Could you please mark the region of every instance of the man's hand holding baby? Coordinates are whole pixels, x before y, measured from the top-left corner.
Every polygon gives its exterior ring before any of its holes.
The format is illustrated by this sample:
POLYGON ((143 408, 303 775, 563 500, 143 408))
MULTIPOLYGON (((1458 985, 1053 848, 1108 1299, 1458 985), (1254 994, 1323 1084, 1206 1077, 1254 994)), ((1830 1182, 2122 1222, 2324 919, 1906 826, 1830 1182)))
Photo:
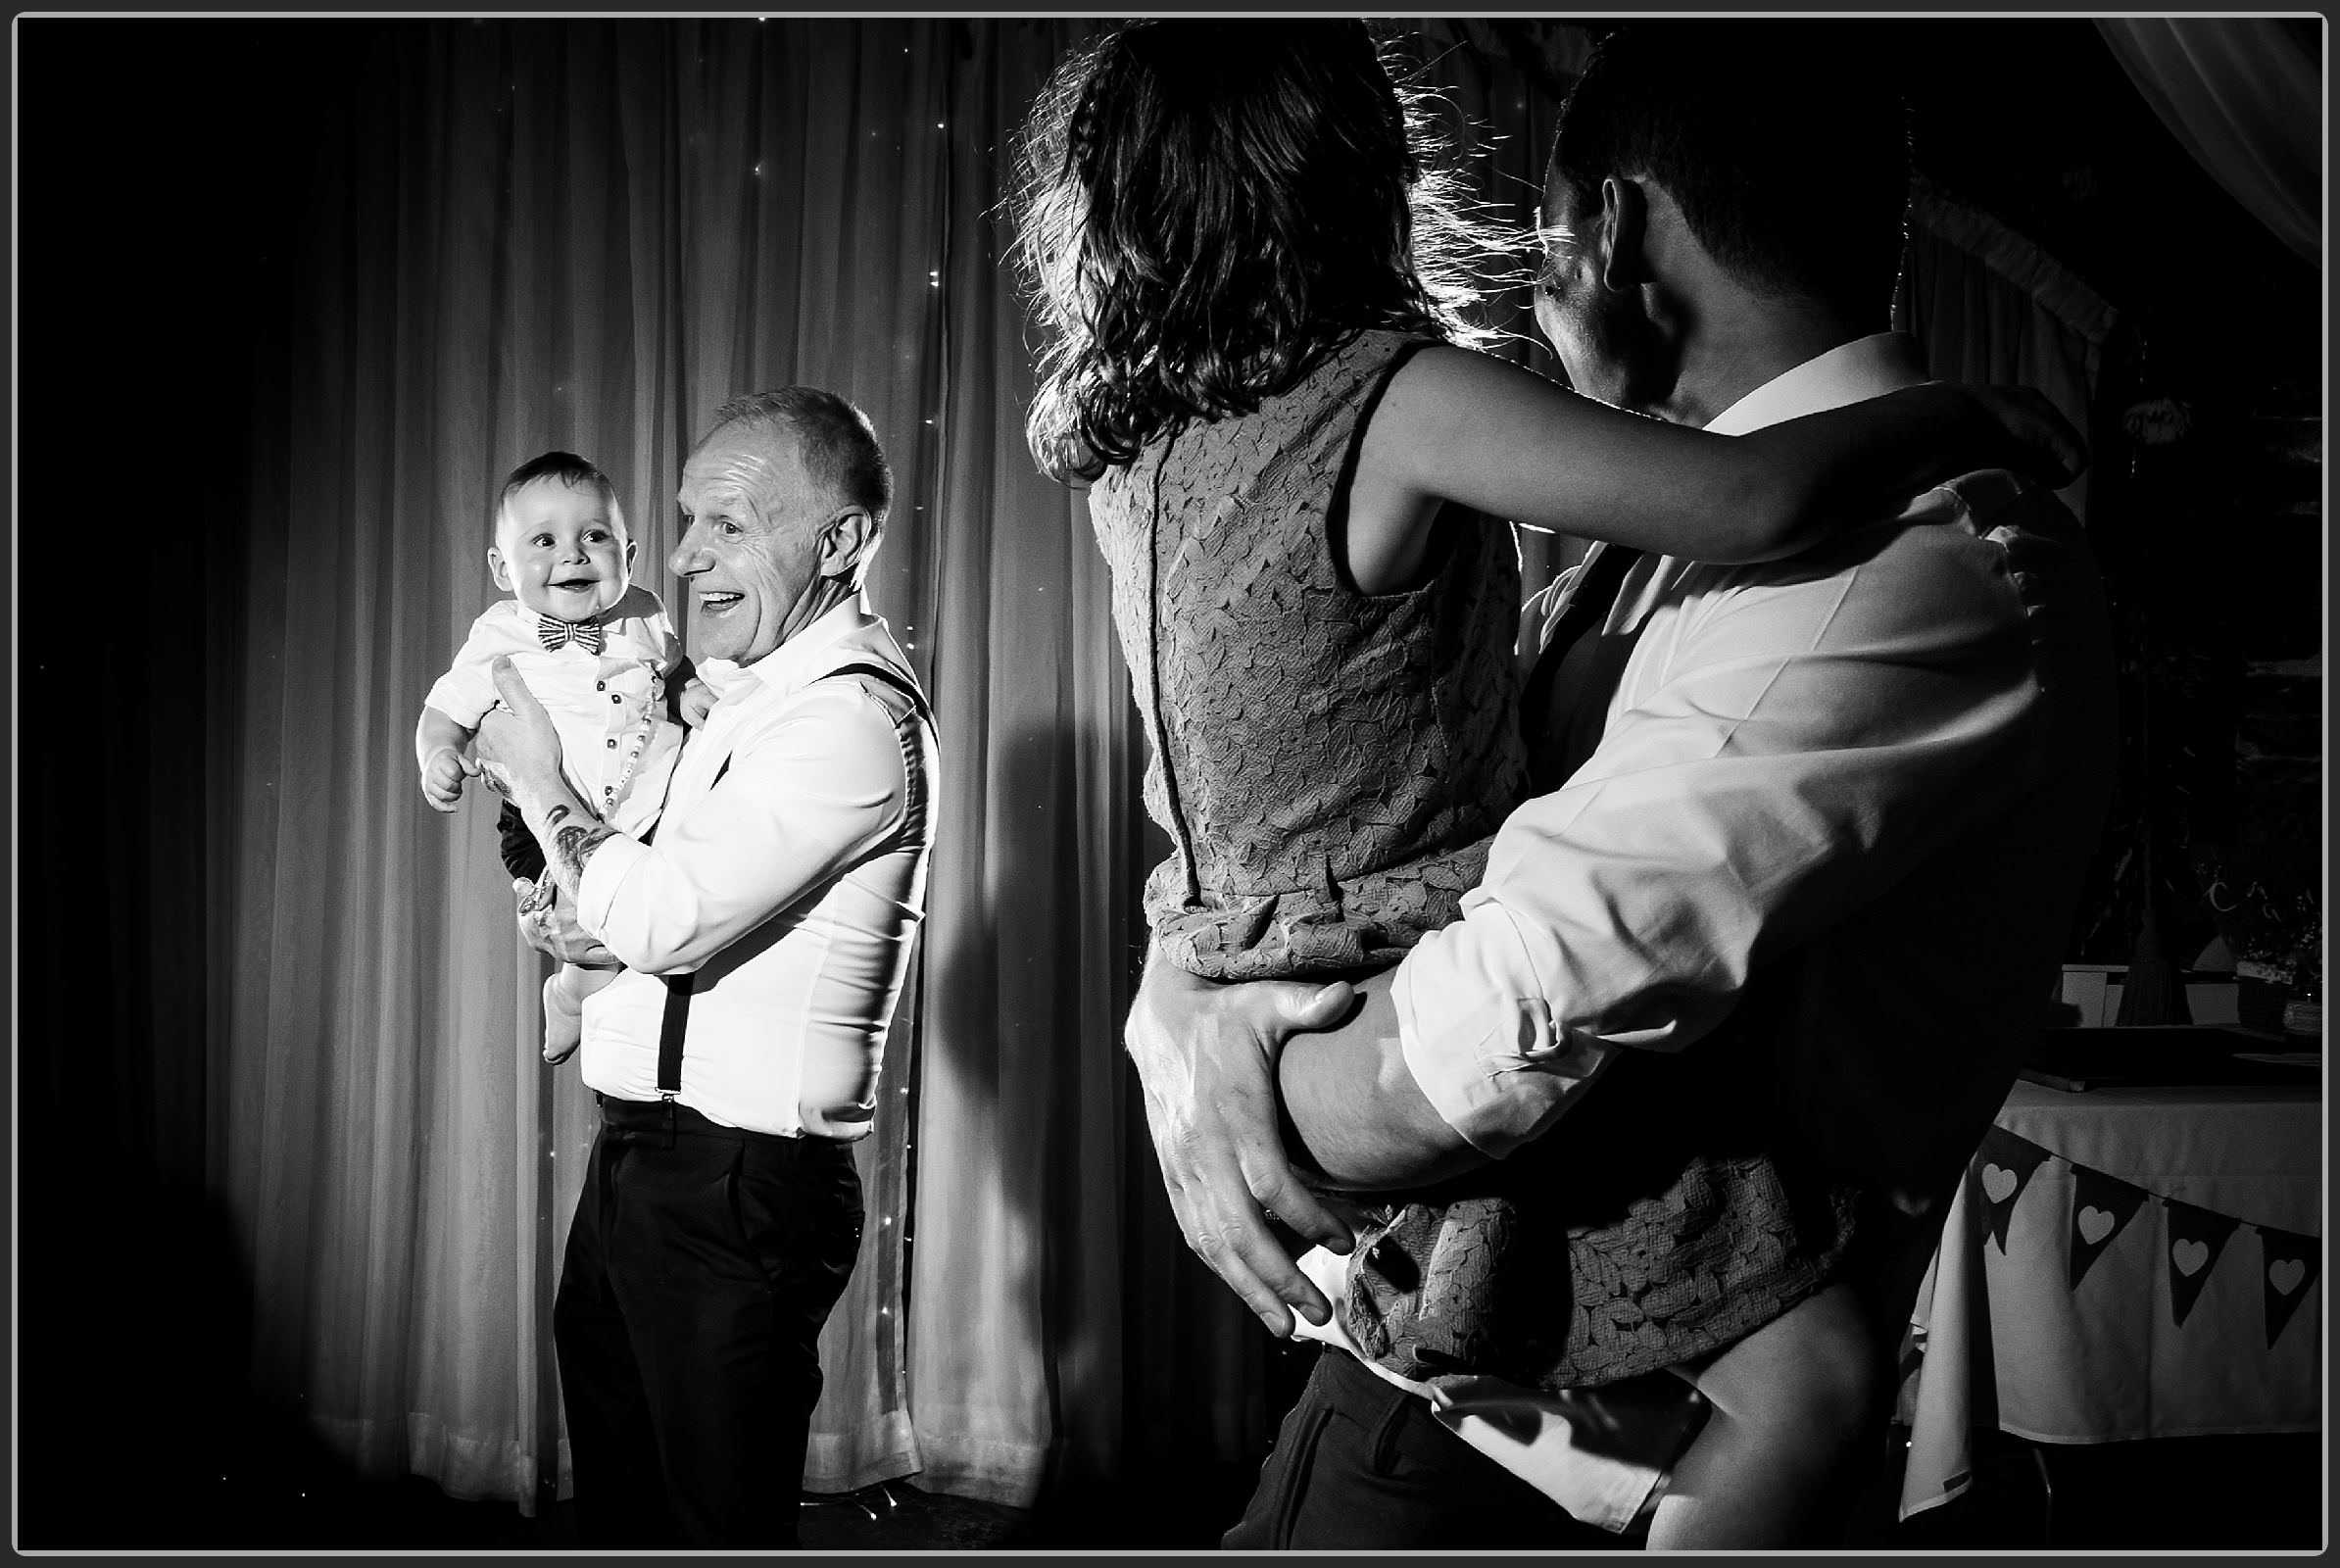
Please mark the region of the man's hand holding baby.
POLYGON ((509 656, 497 655, 490 667, 500 703, 479 721, 475 771, 483 772, 490 786, 512 801, 525 813, 541 806, 547 794, 557 791, 573 802, 561 771, 561 749, 559 733, 549 714, 517 674, 509 656))
POLYGON ((475 742, 479 764, 490 786, 512 802, 546 849, 553 876, 573 901, 589 857, 614 834, 569 788, 561 772, 560 735, 550 716, 519 676, 509 656, 498 655, 490 668, 500 705, 482 717, 475 742))

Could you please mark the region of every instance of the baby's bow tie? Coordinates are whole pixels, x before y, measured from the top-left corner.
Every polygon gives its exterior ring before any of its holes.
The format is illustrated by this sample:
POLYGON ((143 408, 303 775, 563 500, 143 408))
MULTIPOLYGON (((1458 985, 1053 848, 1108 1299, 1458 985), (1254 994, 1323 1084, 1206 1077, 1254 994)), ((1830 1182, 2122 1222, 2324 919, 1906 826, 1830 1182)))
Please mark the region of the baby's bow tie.
POLYGON ((542 646, 548 651, 558 651, 572 639, 591 654, 600 655, 605 647, 605 628, 598 619, 571 623, 541 615, 537 633, 542 646))

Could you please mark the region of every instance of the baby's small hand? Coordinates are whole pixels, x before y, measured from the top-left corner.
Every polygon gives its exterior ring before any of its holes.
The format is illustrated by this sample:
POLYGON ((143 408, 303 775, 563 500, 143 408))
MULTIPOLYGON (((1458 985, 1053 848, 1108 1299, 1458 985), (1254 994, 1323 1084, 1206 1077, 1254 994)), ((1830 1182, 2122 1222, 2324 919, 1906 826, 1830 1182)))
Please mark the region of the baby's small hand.
POLYGON ((693 728, 703 727, 711 709, 717 701, 716 695, 705 682, 694 676, 682 688, 678 702, 679 710, 684 723, 693 728))
POLYGON ((453 747, 441 747, 428 758, 422 770, 421 788, 429 805, 439 812, 452 812, 457 809, 465 777, 477 775, 479 765, 453 747))

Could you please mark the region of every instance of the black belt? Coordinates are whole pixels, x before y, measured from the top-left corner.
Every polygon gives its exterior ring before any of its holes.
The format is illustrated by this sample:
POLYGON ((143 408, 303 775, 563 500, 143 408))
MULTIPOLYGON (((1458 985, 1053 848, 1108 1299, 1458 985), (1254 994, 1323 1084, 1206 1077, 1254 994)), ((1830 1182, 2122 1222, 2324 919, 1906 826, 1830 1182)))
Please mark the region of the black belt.
POLYGON ((649 1102, 622 1099, 595 1091, 606 1135, 616 1141, 671 1148, 678 1137, 712 1138, 766 1147, 795 1159, 851 1159, 849 1142, 811 1135, 786 1136, 722 1125, 671 1100, 649 1102))

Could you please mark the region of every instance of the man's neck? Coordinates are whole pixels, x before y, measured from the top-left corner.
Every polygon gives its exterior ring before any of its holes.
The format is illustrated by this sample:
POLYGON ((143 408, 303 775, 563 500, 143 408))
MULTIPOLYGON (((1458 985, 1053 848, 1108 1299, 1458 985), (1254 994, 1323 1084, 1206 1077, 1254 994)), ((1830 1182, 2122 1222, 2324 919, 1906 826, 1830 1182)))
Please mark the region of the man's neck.
POLYGON ((1683 331, 1680 370, 1667 394, 1641 411, 1677 423, 1702 428, 1751 392, 1814 358, 1869 334, 1868 329, 1826 308, 1734 290, 1732 295, 1707 302, 1683 331))
POLYGON ((825 577, 817 580, 811 593, 792 617, 785 634, 774 648, 762 654, 739 662, 742 667, 756 663, 786 647, 788 643, 819 621, 839 606, 856 598, 860 588, 843 578, 825 577))

